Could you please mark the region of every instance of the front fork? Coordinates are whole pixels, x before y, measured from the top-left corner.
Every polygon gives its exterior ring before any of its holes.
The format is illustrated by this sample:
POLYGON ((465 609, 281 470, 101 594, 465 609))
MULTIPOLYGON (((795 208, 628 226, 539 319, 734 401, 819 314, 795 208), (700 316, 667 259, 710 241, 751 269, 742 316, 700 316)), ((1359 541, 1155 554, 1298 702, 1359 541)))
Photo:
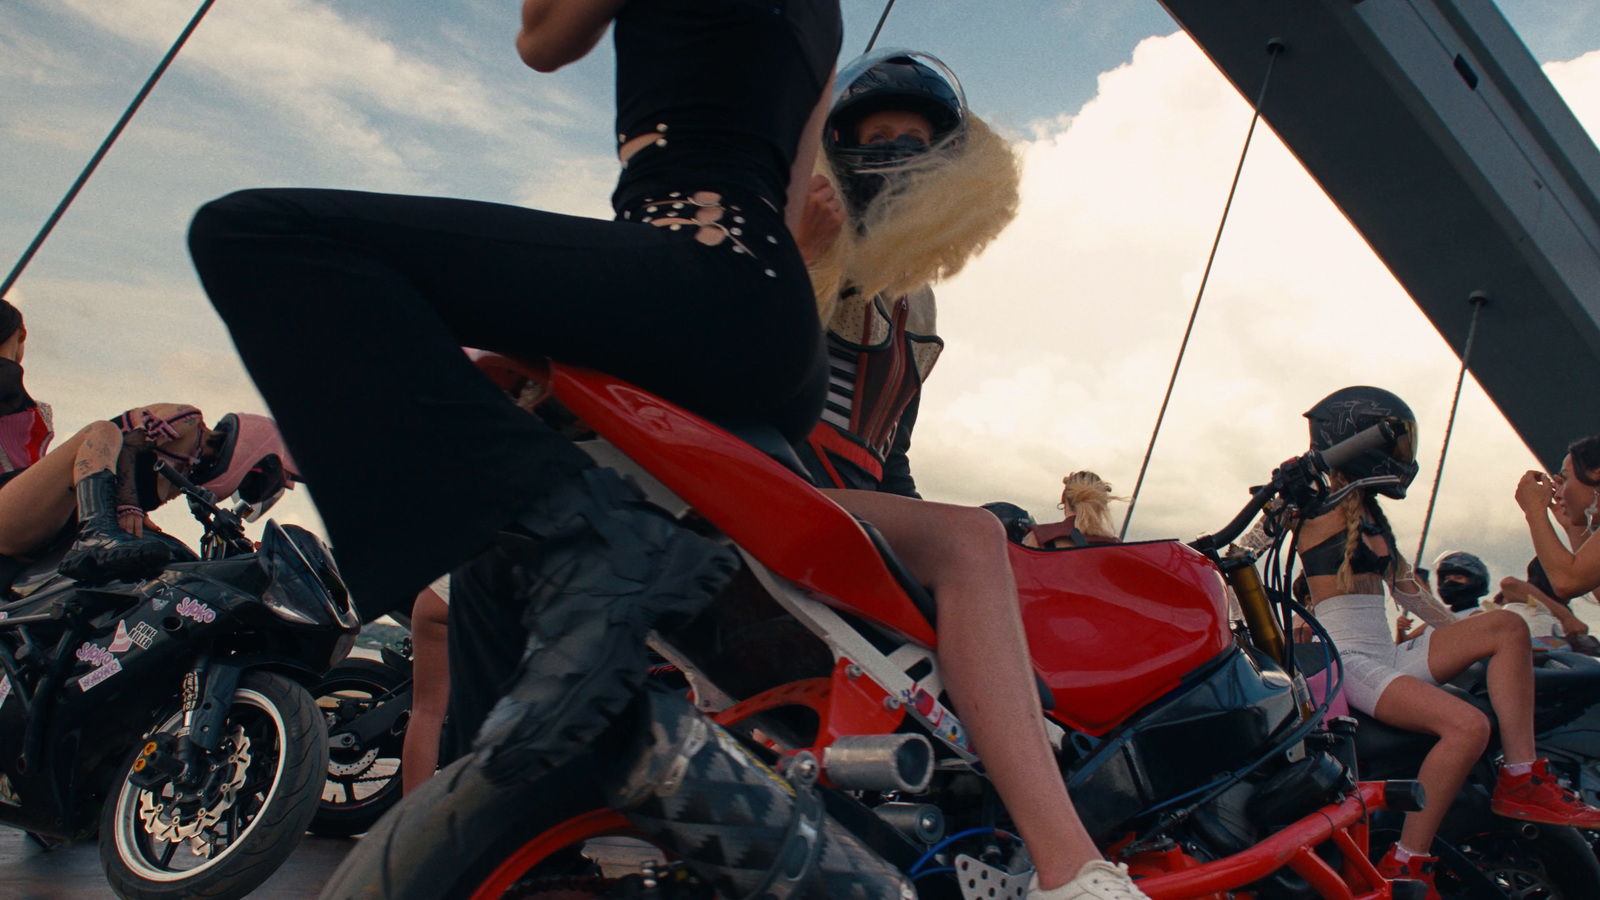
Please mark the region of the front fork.
POLYGON ((202 754, 217 751, 220 747, 226 721, 242 670, 238 666, 213 662, 211 652, 208 648, 197 659, 192 669, 184 674, 182 682, 181 726, 176 735, 153 735, 135 761, 129 779, 143 789, 152 791, 170 779, 181 786, 192 788, 202 783, 208 770, 202 763, 202 754))
POLYGON ((1303 720, 1310 718, 1315 712, 1304 677, 1298 671, 1292 647, 1274 611, 1255 564, 1255 555, 1248 552, 1220 558, 1219 565, 1239 605, 1254 646, 1281 665, 1293 680, 1295 697, 1303 720))

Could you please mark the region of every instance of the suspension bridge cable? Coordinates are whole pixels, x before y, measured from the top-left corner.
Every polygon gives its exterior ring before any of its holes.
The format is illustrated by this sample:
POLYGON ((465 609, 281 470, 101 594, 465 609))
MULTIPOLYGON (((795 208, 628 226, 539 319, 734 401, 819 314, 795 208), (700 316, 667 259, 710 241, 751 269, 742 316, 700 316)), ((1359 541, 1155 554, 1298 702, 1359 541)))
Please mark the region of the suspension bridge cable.
POLYGON ((1413 565, 1422 565, 1423 554, 1431 523, 1446 457, 1451 438, 1470 357, 1473 348, 1479 315, 1486 302, 1485 294, 1475 292, 1469 299, 1473 309, 1468 331, 1461 355, 1461 364, 1439 458, 1416 554, 1413 565))
POLYGON ((888 1, 882 13, 863 53, 869 53, 875 44, 890 11, 894 5, 895 0, 888 0, 888 1))
POLYGON ((39 231, 0 286, 0 298, 9 291, 119 136, 216 0, 205 0, 127 108, 78 177, 39 231))
POLYGON ((1278 40, 1271 40, 1267 46, 1269 57, 1267 66, 1241 153, 1191 312, 1155 424, 1122 525, 1119 537, 1125 539, 1154 448, 1166 413, 1197 316, 1204 293, 1248 153, 1277 57, 1283 52, 1284 47, 1278 40))

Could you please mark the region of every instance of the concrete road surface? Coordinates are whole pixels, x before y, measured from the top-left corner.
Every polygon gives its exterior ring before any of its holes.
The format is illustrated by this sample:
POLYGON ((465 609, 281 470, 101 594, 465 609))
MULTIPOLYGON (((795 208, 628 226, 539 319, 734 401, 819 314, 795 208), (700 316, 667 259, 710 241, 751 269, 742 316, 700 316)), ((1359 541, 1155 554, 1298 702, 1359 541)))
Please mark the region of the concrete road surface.
MULTIPOLYGON (((0 826, 0 897, 4 900, 117 900, 103 876, 97 845, 92 842, 79 843, 46 852, 20 831, 0 826)), ((355 842, 350 839, 321 838, 307 834, 290 859, 250 896, 262 900, 312 900, 355 842)))

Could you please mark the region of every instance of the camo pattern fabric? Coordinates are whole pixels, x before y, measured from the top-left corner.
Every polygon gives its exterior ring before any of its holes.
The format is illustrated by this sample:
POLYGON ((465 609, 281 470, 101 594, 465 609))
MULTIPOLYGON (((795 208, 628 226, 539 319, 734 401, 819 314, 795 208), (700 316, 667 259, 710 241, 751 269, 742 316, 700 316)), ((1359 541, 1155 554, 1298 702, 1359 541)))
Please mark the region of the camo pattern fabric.
POLYGON ((823 812, 821 798, 812 790, 800 791, 755 757, 738 740, 678 698, 657 690, 646 694, 648 740, 631 764, 620 768, 621 782, 608 786, 608 799, 650 839, 679 857, 722 896, 794 898, 801 900, 911 900, 916 894, 904 876, 823 812))

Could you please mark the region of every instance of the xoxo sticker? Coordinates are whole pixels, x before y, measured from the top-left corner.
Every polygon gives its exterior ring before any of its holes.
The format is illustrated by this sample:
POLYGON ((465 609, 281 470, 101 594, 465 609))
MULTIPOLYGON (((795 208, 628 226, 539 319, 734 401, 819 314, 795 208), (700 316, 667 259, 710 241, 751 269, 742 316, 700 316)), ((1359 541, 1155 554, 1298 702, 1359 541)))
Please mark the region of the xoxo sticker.
POLYGON ((192 598, 185 598, 176 607, 177 614, 200 623, 209 623, 215 620, 216 614, 205 604, 197 601, 192 598))

